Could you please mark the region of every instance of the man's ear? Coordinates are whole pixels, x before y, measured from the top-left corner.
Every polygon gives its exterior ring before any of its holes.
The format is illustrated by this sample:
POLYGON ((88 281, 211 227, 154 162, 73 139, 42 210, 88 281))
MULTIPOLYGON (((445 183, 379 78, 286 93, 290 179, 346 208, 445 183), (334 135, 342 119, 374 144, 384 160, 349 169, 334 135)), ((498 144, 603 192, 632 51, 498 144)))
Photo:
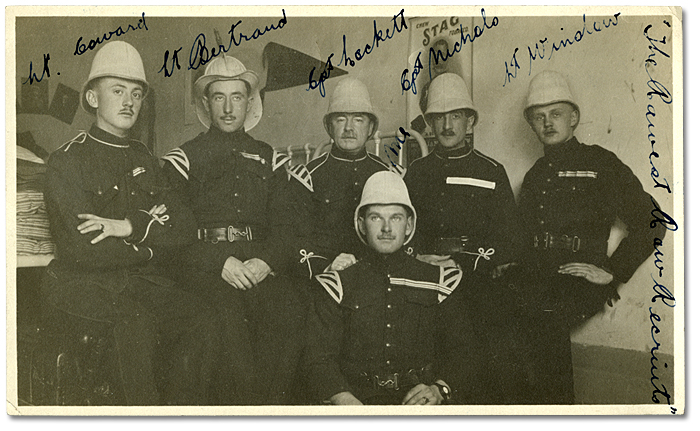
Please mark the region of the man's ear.
POLYGON ((205 110, 209 115, 210 113, 210 109, 208 105, 208 97, 203 95, 202 98, 203 105, 205 110))
POLYGON ((411 232, 412 233, 414 226, 414 220, 413 216, 409 216, 407 220, 406 228, 406 232, 405 233, 406 237, 410 236, 411 232))
POLYGON ((90 89, 86 91, 85 96, 88 103, 91 108, 97 109, 98 107, 98 99, 97 94, 94 90, 90 89))
POLYGON ((574 109, 571 114, 571 127, 574 128, 578 125, 579 119, 579 111, 574 109))
POLYGON ((471 133, 472 131, 473 133, 473 128, 475 121, 476 116, 472 115, 468 117, 467 122, 468 123, 467 128, 467 132, 471 133))
POLYGON ((366 236, 367 234, 366 229, 364 223, 364 217, 360 216, 358 218, 358 227, 361 234, 366 236))
POLYGON ((250 97, 249 96, 247 105, 246 110, 246 112, 249 112, 252 106, 254 101, 254 97, 250 97))

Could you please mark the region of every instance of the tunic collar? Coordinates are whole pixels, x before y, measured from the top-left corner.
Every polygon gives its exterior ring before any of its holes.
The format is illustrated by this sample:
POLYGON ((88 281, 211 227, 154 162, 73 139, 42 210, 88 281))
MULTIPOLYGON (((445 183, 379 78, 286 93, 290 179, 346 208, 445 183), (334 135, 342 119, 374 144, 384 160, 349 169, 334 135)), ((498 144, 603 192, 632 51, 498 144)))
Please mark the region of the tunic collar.
POLYGON ((333 144, 330 153, 331 157, 340 161, 348 162, 352 162, 362 160, 367 157, 367 152, 365 146, 357 153, 353 154, 341 149, 337 145, 333 144))
POLYGON ((226 132, 222 131, 215 126, 211 126, 206 134, 211 142, 220 143, 239 151, 247 149, 246 145, 251 138, 242 128, 234 132, 226 132))
POLYGON ((563 143, 555 145, 545 145, 544 148, 545 157, 549 159, 557 160, 562 159, 568 156, 570 157, 572 153, 580 144, 575 136, 569 140, 563 143))
POLYGON ((93 124, 93 125, 88 133, 91 138, 97 142, 101 144, 113 147, 122 148, 129 148, 129 145, 132 139, 119 137, 101 129, 97 125, 93 124))
POLYGON ((473 149, 473 143, 471 143, 467 140, 465 147, 455 148, 446 148, 439 144, 436 147, 434 151, 436 155, 440 158, 445 159, 456 159, 465 157, 472 153, 473 149))

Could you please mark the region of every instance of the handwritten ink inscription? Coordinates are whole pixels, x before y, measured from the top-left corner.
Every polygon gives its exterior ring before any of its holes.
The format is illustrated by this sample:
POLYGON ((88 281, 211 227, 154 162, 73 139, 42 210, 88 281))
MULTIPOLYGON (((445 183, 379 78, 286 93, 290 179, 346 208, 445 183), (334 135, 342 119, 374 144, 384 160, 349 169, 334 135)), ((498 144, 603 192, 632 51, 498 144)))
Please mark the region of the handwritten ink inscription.
MULTIPOLYGON (((209 48, 207 45, 206 36, 201 32, 195 39, 191 47, 188 62, 188 70, 195 70, 209 62, 220 55, 228 52, 231 48, 240 46, 242 43, 257 39, 271 31, 282 29, 287 23, 286 11, 282 9, 283 17, 275 24, 266 25, 263 29, 256 28, 250 36, 235 28, 242 24, 242 19, 233 24, 228 32, 230 36, 228 43, 225 47, 222 42, 217 42, 217 46, 209 48)), ((174 50, 171 59, 170 54, 170 50, 165 50, 163 64, 158 73, 163 72, 165 77, 170 77, 174 73, 175 69, 180 70, 181 68, 178 55, 183 47, 174 50)))
MULTIPOLYGON (((27 83, 32 84, 35 82, 40 82, 46 77, 50 77, 50 72, 48 63, 50 59, 50 54, 48 53, 44 55, 44 65, 42 73, 40 77, 37 77, 36 73, 33 70, 33 64, 34 63, 30 62, 29 69, 29 75, 27 79, 22 82, 23 85, 27 83)), ((60 72, 57 72, 57 75, 60 75, 60 72)))
POLYGON ((125 30, 120 26, 116 29, 111 31, 108 33, 104 33, 102 37, 96 37, 95 39, 91 39, 87 44, 81 43, 83 37, 81 37, 77 40, 74 55, 81 55, 90 50, 94 49, 104 42, 110 40, 114 36, 122 36, 130 31, 135 31, 141 29, 149 30, 146 24, 145 12, 144 11, 136 26, 129 24, 125 30))
MULTIPOLYGON (((645 62, 645 68, 648 78, 647 85, 649 89, 647 96, 649 102, 646 108, 645 117, 647 122, 648 140, 651 147, 649 158, 651 167, 650 176, 654 183, 654 188, 661 188, 672 194, 671 187, 655 165, 654 161, 660 159, 661 155, 655 148, 657 137, 653 131, 657 114, 654 102, 658 100, 665 104, 672 104, 672 95, 664 85, 652 76, 652 69, 661 66, 659 62, 663 59, 670 59, 670 55, 665 51, 667 43, 666 35, 656 39, 649 34, 654 26, 650 24, 644 28, 643 34, 648 44, 649 53, 645 62)), ((648 308, 651 326, 650 333, 653 345, 650 351, 650 382, 653 387, 651 398, 652 402, 659 404, 664 402, 670 406, 672 396, 657 375, 658 361, 657 353, 662 343, 660 338, 661 332, 659 324, 662 320, 661 315, 654 311, 653 305, 648 308)), ((657 271, 657 276, 651 275, 653 295, 651 299, 652 304, 659 302, 670 308, 676 307, 676 301, 671 290, 663 284, 664 255, 663 250, 663 242, 661 238, 654 238, 654 265, 657 271)), ((653 218, 650 224, 650 229, 660 224, 670 231, 677 231, 679 226, 671 216, 662 210, 652 198, 654 208, 651 213, 653 218)), ((671 406, 671 413, 675 414, 677 410, 671 406)), ((668 363, 664 363, 663 367, 668 369, 668 363)), ((664 21, 665 26, 670 27, 668 22, 664 21)))
MULTIPOLYGON (((532 71, 532 65, 533 61, 545 59, 550 61, 554 53, 583 40, 586 34, 593 35, 606 29, 618 26, 618 18, 622 14, 618 12, 611 18, 607 20, 603 18, 601 22, 595 21, 589 26, 586 20, 586 14, 583 15, 583 25, 581 29, 576 31, 571 39, 567 37, 550 43, 547 37, 540 39, 532 46, 528 46, 527 49, 529 60, 529 67, 528 76, 532 71), (593 31, 589 30, 592 26, 593 31)), ((521 69, 518 59, 518 54, 519 48, 515 48, 511 58, 505 62, 505 77, 503 87, 504 87, 513 80, 517 78, 518 70, 521 69)), ((562 26, 561 31, 565 31, 562 26)))

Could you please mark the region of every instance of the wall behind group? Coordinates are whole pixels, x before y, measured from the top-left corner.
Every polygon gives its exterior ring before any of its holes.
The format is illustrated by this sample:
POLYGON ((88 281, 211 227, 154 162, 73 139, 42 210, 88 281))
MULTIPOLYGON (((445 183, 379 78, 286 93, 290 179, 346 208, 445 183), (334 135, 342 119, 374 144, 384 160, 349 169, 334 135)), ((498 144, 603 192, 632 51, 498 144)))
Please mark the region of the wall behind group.
MULTIPOLYGON (((581 109, 581 122, 575 133, 583 143, 599 145, 616 153, 634 172, 665 210, 672 207, 672 196, 654 187, 650 175, 646 85, 644 62, 650 52, 643 31, 646 25, 662 26, 662 18, 618 17, 616 24, 603 28, 602 20, 610 21, 613 17, 586 17, 586 26, 592 33, 551 53, 551 43, 574 36, 583 26, 583 16, 516 18, 501 15, 497 26, 487 30, 459 55, 473 55, 473 97, 480 116, 475 131, 475 147, 504 164, 517 197, 524 174, 542 154, 542 148, 523 117, 522 109, 530 78, 545 69, 563 72, 581 109), (520 69, 508 82, 506 70, 516 48, 520 69), (542 39, 547 54, 530 62, 528 47, 534 52, 542 39), (603 30, 593 32, 594 21, 603 30)), ((241 20, 235 32, 251 35, 254 31, 279 22, 283 13, 253 18, 212 17, 178 18, 145 17, 149 29, 133 30, 118 38, 134 45, 141 54, 155 101, 155 154, 159 156, 205 130, 195 116, 189 95, 193 71, 188 69, 190 47, 201 32, 206 38, 208 47, 215 46, 214 28, 227 44, 231 26, 241 20), (161 70, 166 49, 171 57, 177 48, 181 69, 175 68, 169 78, 161 70)), ((19 98, 31 61, 36 72, 40 72, 44 54, 50 54, 49 95, 53 95, 59 82, 79 91, 86 79, 96 50, 77 55, 73 54, 79 37, 85 42, 118 27, 137 23, 138 16, 98 18, 17 18, 16 90, 19 98)), ((261 59, 265 44, 274 42, 299 50, 324 62, 332 52, 334 67, 341 62, 344 35, 349 53, 373 41, 375 18, 337 17, 327 19, 295 17, 288 13, 286 26, 233 48, 227 53, 240 59, 247 67, 259 73, 264 83, 266 70, 261 59)), ((328 138, 321 121, 338 78, 326 81, 326 97, 304 85, 265 94, 265 112, 259 124, 250 133, 278 148, 327 142, 328 138)), ((653 295, 651 275, 656 271, 650 259, 620 291, 622 299, 592 319, 573 336, 580 343, 649 351, 652 345, 648 308, 653 295)), ((384 134, 406 126, 406 98, 399 83, 403 70, 408 67, 409 35, 406 29, 378 46, 353 67, 337 66, 367 84, 384 134)), ((88 129, 94 118, 79 109, 72 124, 66 124, 48 115, 18 114, 17 132, 31 131, 37 143, 50 152, 76 135, 78 129, 88 129)), ((672 105, 657 105, 657 151, 663 156, 653 162, 669 181, 672 176, 672 138, 670 124, 672 105)), ((653 304, 662 319, 658 324, 665 335, 672 333, 672 309, 653 304)), ((666 235, 663 260, 670 269, 673 259, 673 234, 666 235)), ((658 78, 671 89, 670 68, 658 68, 658 78)), ((662 352, 673 353, 672 337, 668 335, 660 347, 662 352)), ((391 17, 376 17, 378 28, 392 27, 391 17)), ((673 287, 671 270, 664 271, 664 282, 673 287)))

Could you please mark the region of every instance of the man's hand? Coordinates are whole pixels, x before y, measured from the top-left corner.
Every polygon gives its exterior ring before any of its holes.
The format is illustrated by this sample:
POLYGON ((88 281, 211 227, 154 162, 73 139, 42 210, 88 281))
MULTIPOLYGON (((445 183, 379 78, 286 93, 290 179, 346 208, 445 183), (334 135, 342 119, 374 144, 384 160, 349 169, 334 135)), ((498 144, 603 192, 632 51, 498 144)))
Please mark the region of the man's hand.
POLYGON ((355 397, 352 393, 348 392, 341 392, 334 395, 329 399, 333 405, 363 405, 363 403, 355 397))
POLYGON ((613 281, 613 275, 594 265, 585 263, 568 263, 559 267, 558 273, 563 274, 570 275, 578 277, 582 277, 592 283, 600 285, 607 285, 613 281))
POLYGON ((330 266, 329 269, 333 271, 341 271, 355 264, 357 261, 354 255, 346 253, 342 253, 336 257, 333 262, 330 266))
POLYGON ((448 255, 423 255, 419 254, 415 257, 421 261, 432 265, 446 267, 456 267, 458 266, 454 260, 448 255))
POLYGON ((243 263, 253 274, 255 276, 256 282, 255 284, 262 282, 272 271, 268 264, 264 261, 258 258, 251 258, 243 263))
POLYGON ((222 278, 228 283, 238 289, 242 290, 246 290, 251 288, 257 284, 257 277, 244 263, 232 256, 230 256, 226 261, 221 274, 222 278))
POLYGON ((434 405, 441 404, 444 399, 443 398, 437 386, 435 385, 428 386, 424 384, 418 384, 407 393, 403 400, 403 405, 434 405))
POLYGON ((131 235, 133 229, 131 223, 128 219, 120 220, 109 219, 90 214, 78 214, 78 218, 86 221, 80 224, 77 228, 81 234, 85 234, 97 231, 101 232, 98 236, 91 240, 91 244, 95 244, 108 237, 125 238, 131 235))

